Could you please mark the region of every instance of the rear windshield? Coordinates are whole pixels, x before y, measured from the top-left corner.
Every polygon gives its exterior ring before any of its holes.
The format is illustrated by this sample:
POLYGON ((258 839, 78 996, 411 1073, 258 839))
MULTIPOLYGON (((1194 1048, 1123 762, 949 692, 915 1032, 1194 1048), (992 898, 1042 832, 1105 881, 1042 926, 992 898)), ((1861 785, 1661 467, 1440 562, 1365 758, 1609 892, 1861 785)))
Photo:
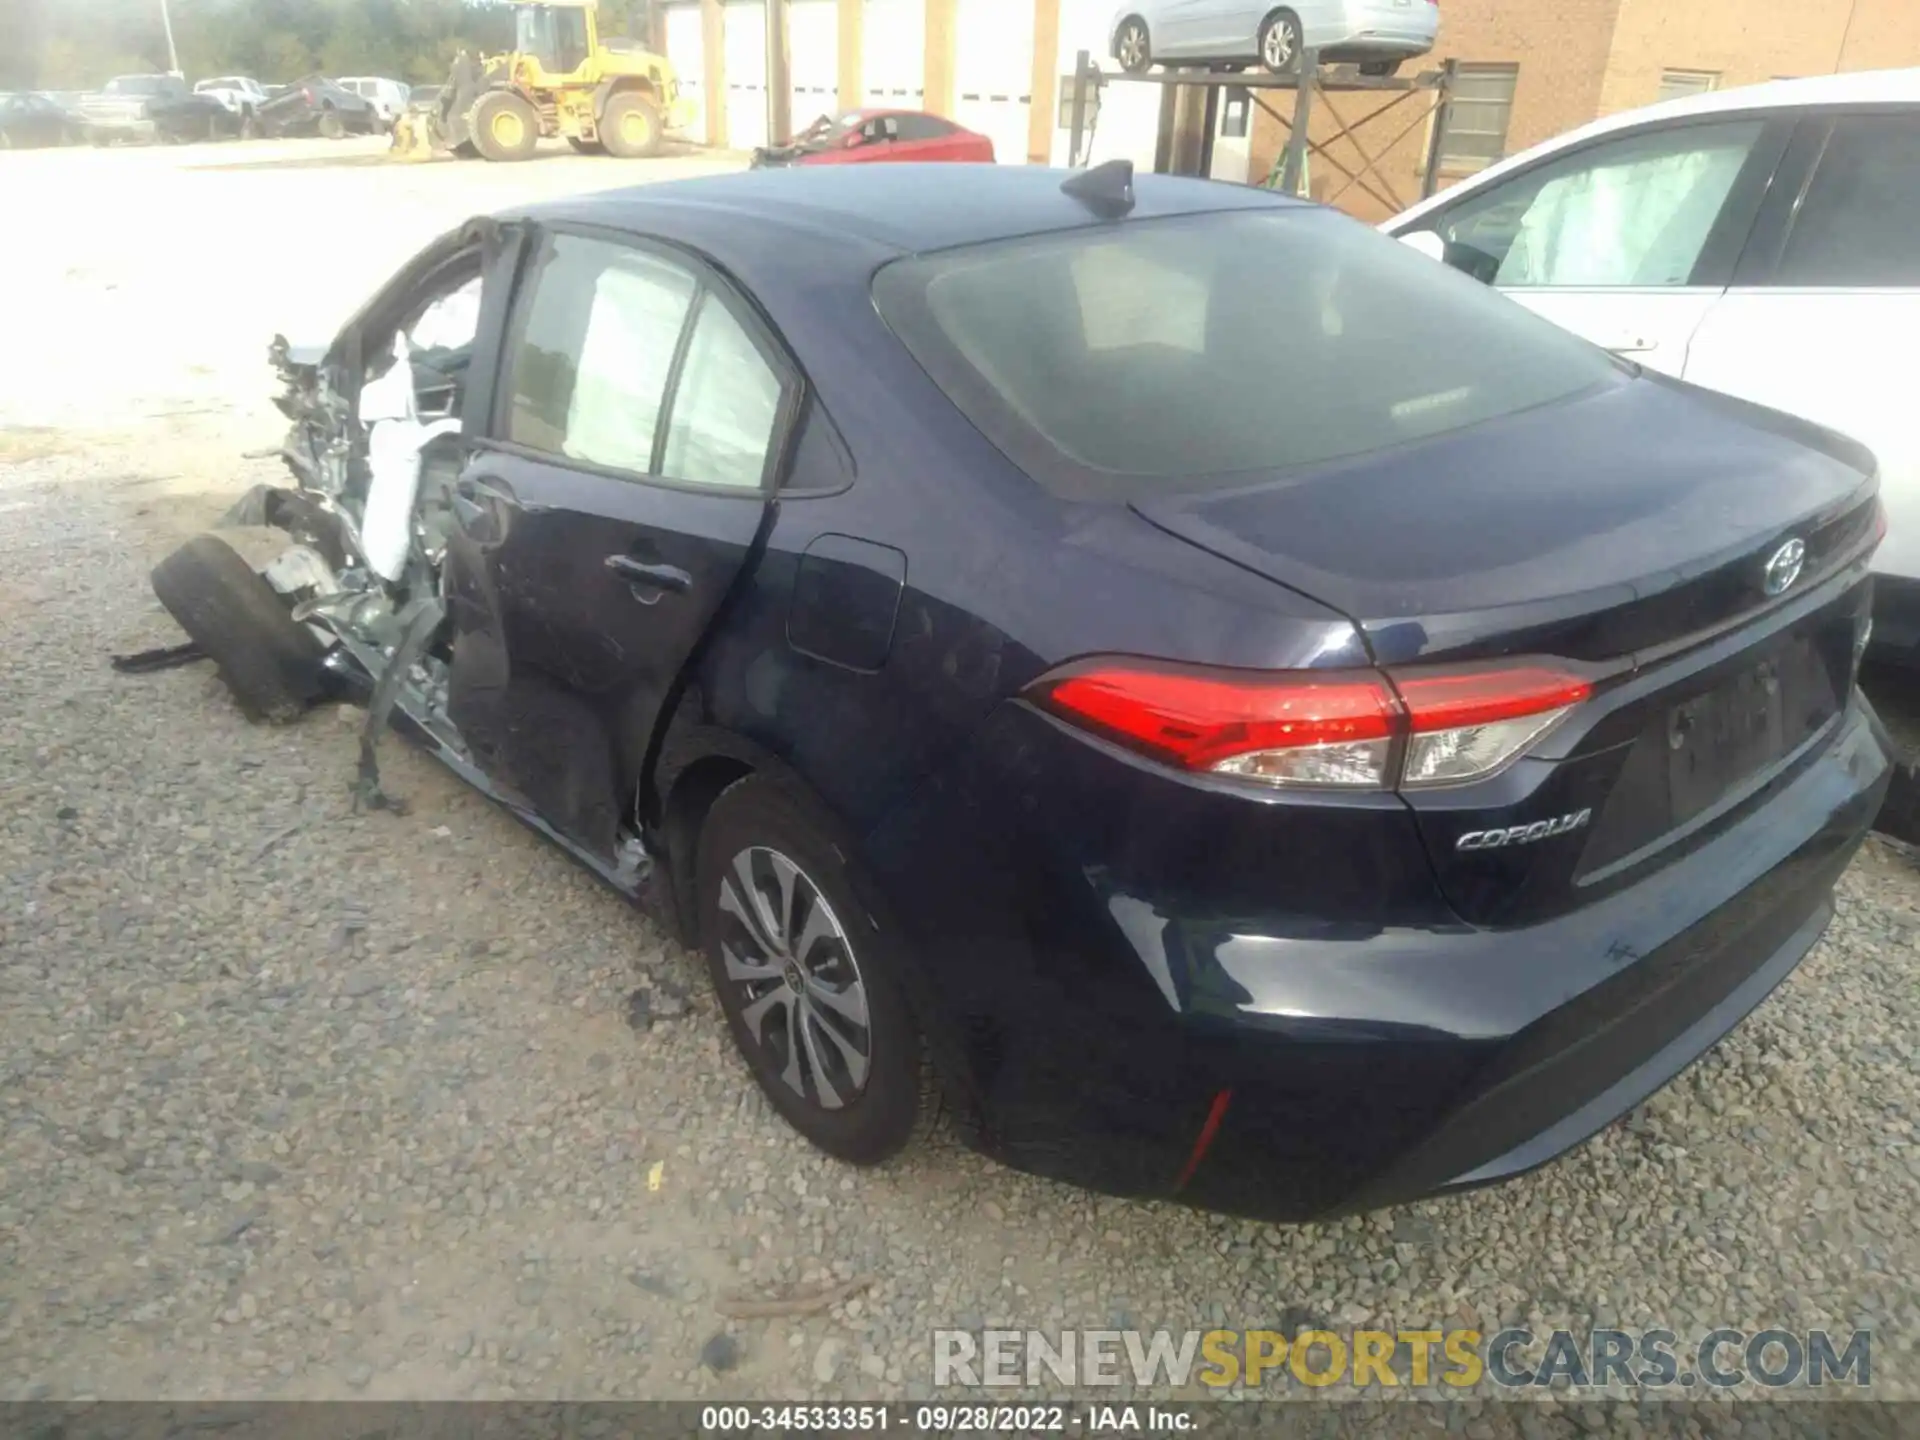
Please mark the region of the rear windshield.
POLYGON ((994 443, 1042 483, 1077 498, 1135 498, 1204 488, 1209 478, 1312 465, 1438 435, 1573 395, 1624 373, 1615 360, 1480 284, 1332 211, 1305 208, 1130 221, 946 251, 895 262, 877 273, 873 292, 881 314, 936 382, 994 443))

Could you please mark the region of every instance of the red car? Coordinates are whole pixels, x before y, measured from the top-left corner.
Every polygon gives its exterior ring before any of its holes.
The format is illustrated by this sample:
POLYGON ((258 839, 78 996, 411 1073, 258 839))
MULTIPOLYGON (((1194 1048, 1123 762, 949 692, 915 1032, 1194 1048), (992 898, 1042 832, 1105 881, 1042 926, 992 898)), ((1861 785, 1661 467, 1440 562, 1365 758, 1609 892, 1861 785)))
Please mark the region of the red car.
POLYGON ((800 165, 898 161, 994 163, 995 157, 991 139, 939 116, 919 111, 895 110, 859 110, 819 119, 787 145, 754 150, 752 168, 800 165))

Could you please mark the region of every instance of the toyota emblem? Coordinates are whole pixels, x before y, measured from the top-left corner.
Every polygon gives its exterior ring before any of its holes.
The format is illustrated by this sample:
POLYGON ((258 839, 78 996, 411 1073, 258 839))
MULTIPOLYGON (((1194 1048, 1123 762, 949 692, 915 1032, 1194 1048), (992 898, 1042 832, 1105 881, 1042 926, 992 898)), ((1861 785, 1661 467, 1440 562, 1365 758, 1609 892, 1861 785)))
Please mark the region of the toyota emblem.
POLYGON ((1778 547, 1767 560, 1763 573, 1764 592, 1769 596, 1777 596, 1791 588, 1802 572, 1806 550, 1804 541, 1793 537, 1778 547))

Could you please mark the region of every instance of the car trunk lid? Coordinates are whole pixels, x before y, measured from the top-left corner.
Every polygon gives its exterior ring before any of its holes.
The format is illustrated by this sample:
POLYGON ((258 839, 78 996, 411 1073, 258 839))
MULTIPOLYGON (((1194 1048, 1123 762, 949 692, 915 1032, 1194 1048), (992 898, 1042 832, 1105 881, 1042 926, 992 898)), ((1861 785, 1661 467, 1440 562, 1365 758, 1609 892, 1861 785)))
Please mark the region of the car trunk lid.
POLYGON ((1865 569, 1878 518, 1871 458, 1850 442, 1784 416, 1652 379, 1587 395, 1438 439, 1227 490, 1133 504, 1150 523, 1346 613, 1389 674, 1415 674, 1429 662, 1493 663, 1519 655, 1572 661, 1594 677, 1594 694, 1520 760, 1485 780, 1405 791, 1448 899, 1473 923, 1522 924, 1587 902, 1678 854, 1816 748, 1844 710, 1868 605, 1865 569))
POLYGON ((1215 491, 1134 503, 1137 512, 1159 527, 1338 609, 1361 626, 1381 664, 1537 651, 1583 660, 1615 659, 1734 621, 1769 604, 1762 571, 1776 549, 1794 537, 1804 542, 1803 584, 1858 541, 1872 502, 1871 458, 1855 445, 1783 415, 1650 377, 1420 443, 1215 491))

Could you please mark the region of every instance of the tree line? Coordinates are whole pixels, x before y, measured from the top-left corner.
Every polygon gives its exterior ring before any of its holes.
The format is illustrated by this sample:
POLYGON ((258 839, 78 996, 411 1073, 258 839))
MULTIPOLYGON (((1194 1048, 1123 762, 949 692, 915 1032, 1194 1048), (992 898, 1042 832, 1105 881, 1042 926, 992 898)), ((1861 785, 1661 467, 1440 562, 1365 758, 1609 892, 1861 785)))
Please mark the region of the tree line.
MULTIPOLYGON (((500 0, 169 0, 168 8, 181 69, 190 80, 229 74, 246 74, 267 83, 284 83, 309 75, 381 75, 413 83, 442 83, 461 48, 492 54, 512 47, 514 9, 500 0)), ((115 74, 166 71, 170 59, 160 0, 0 0, 0 89, 81 90, 95 88, 115 74)), ((608 33, 647 34, 649 0, 602 0, 601 28, 608 33)))

